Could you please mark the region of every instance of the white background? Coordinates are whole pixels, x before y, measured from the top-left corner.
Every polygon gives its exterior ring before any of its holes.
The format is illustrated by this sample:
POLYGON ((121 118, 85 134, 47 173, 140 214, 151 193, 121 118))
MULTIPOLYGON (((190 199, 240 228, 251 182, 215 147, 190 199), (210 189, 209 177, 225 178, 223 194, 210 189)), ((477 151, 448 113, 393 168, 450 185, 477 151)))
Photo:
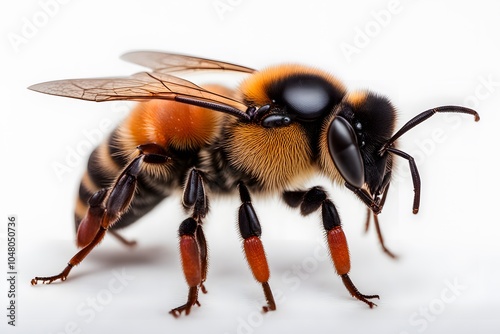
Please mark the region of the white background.
POLYGON ((16 329, 6 324, 7 287, 4 275, 0 279, 0 326, 2 333, 133 333, 229 333, 361 333, 496 333, 500 330, 498 182, 498 141, 500 74, 500 17, 496 1, 321 1, 278 2, 229 0, 181 1, 65 1, 29 0, 3 3, 0 11, 2 55, 0 76, 2 104, 1 116, 0 213, 2 242, 0 266, 6 274, 6 225, 8 214, 18 216, 18 315, 16 329), (174 319, 167 311, 185 302, 187 292, 178 257, 177 229, 184 216, 177 197, 170 199, 123 234, 140 242, 135 250, 127 249, 109 237, 61 284, 31 287, 31 277, 59 273, 74 253, 73 204, 87 154, 103 127, 124 117, 130 106, 124 103, 99 104, 38 94, 25 89, 31 84, 55 79, 120 75, 126 75, 142 69, 117 59, 125 51, 144 49, 163 50, 218 59, 258 68, 281 62, 298 62, 316 66, 336 74, 351 89, 368 88, 390 97, 400 112, 399 126, 421 111, 437 106, 449 104, 474 106, 481 114, 481 122, 474 123, 472 117, 436 116, 404 136, 399 146, 417 159, 422 179, 421 213, 411 214, 413 190, 406 163, 400 160, 381 222, 388 246, 401 257, 395 262, 381 252, 373 228, 364 235, 364 207, 346 190, 317 179, 331 191, 342 217, 352 256, 351 277, 363 294, 380 293, 377 309, 371 309, 350 297, 325 256, 319 214, 305 219, 276 201, 254 201, 263 227, 263 239, 272 272, 270 283, 278 302, 278 311, 261 315, 262 293, 245 264, 235 223, 237 199, 214 200, 206 228, 211 258, 207 287, 210 293, 200 296, 201 308, 195 307, 190 316, 174 319), (66 173, 57 175, 54 165, 67 165, 66 173), (125 274, 122 284, 114 278, 117 273, 125 274), (69 153, 80 150, 76 158, 69 153))

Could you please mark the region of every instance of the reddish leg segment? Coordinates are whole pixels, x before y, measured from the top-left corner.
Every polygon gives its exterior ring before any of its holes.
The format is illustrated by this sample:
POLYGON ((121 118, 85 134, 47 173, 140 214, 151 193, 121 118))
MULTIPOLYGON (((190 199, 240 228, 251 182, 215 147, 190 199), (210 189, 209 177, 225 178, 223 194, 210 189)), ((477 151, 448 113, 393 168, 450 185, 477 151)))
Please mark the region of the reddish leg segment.
POLYGON ((199 306, 198 297, 198 288, 202 282, 202 269, 199 245, 195 237, 198 224, 193 218, 188 218, 181 223, 179 230, 181 262, 185 278, 189 288, 187 303, 171 310, 170 313, 177 318, 183 311, 187 315, 189 315, 191 308, 195 304, 199 306))

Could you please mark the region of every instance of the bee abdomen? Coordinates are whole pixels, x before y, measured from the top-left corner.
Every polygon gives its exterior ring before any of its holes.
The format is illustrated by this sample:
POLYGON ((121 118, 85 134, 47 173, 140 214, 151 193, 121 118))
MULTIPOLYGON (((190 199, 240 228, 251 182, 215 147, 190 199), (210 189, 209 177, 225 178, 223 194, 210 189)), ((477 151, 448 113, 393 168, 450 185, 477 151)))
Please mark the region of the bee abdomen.
MULTIPOLYGON (((75 224, 76 230, 85 215, 88 208, 88 200, 95 192, 103 188, 111 187, 123 169, 131 159, 125 154, 120 142, 120 134, 119 129, 115 129, 107 141, 100 144, 91 154, 88 161, 87 170, 82 178, 79 188, 75 212, 75 224)), ((144 168, 138 178, 136 192, 130 209, 122 215, 118 221, 111 228, 118 229, 130 225, 153 209, 159 203, 170 194, 175 185, 173 183, 177 181, 170 173, 153 173, 150 169, 144 168)))

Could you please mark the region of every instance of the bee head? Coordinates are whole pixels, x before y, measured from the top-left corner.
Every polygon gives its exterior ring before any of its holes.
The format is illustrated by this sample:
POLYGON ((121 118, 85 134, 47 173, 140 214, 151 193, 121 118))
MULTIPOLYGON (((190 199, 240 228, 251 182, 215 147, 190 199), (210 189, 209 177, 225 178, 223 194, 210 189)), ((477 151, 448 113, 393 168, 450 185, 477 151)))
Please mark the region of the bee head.
POLYGON ((325 133, 329 156, 333 162, 336 170, 347 184, 353 188, 359 189, 365 186, 371 195, 381 192, 386 174, 392 169, 392 160, 391 155, 381 152, 383 146, 390 139, 393 132, 396 119, 396 111, 388 99, 370 92, 356 92, 346 95, 337 107, 331 119, 327 120, 325 133))

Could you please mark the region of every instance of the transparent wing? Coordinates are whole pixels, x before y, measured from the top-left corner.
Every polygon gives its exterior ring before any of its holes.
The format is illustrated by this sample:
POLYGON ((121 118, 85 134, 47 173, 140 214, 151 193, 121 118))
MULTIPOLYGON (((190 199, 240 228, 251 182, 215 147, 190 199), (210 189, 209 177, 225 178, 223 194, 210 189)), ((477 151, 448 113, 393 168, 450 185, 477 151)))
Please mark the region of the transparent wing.
POLYGON ((250 68, 225 62, 202 58, 178 54, 152 51, 135 51, 124 54, 121 58, 127 61, 150 68, 155 72, 162 73, 169 73, 193 70, 214 70, 233 71, 247 73, 252 73, 256 71, 250 68))
POLYGON ((228 113, 243 119, 250 119, 246 112, 247 106, 241 101, 211 92, 191 82, 165 73, 150 72, 140 72, 128 77, 97 78, 83 79, 75 79, 52 81, 33 85, 27 88, 35 91, 47 94, 99 102, 105 101, 126 100, 142 101, 153 99, 165 99, 200 106, 214 110, 228 113))

